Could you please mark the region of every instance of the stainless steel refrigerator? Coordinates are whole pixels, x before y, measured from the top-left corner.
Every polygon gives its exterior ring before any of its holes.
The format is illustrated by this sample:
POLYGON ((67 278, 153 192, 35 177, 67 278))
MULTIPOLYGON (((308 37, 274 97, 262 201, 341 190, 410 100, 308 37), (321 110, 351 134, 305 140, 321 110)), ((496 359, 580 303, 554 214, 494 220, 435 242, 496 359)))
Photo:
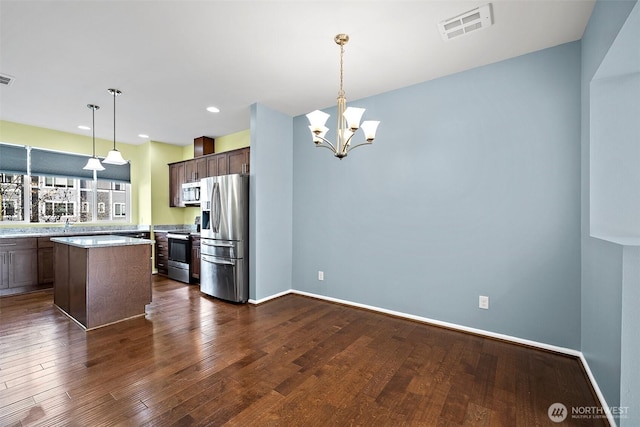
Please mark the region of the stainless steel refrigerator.
POLYGON ((201 179, 201 257, 200 290, 205 294, 228 301, 242 303, 247 302, 249 294, 249 189, 249 175, 233 174, 201 179))

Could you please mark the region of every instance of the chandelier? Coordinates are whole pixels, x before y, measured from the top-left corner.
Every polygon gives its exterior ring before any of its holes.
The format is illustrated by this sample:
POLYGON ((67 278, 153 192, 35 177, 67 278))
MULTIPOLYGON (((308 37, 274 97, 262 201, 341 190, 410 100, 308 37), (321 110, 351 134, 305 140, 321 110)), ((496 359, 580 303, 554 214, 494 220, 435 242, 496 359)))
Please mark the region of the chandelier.
POLYGON ((316 110, 306 115, 310 124, 309 128, 312 134, 313 140, 317 147, 329 148, 339 160, 345 157, 352 150, 363 145, 371 144, 375 138, 375 134, 380 121, 364 121, 360 126, 360 120, 365 110, 364 108, 346 107, 346 101, 343 88, 343 62, 344 46, 349 40, 348 34, 337 34, 334 39, 337 44, 340 45, 340 87, 337 100, 337 136, 335 145, 324 137, 329 129, 325 126, 326 122, 330 115, 319 110, 316 110), (365 137, 365 141, 352 146, 352 139, 355 133, 361 127, 365 137))

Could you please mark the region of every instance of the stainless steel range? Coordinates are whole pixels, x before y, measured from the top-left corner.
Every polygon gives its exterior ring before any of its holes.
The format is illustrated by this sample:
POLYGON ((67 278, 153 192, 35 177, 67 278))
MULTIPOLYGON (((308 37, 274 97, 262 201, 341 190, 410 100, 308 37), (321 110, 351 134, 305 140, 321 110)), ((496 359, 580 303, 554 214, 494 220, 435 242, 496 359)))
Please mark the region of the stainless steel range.
POLYGON ((168 242, 168 276, 172 279, 187 283, 190 283, 190 267, 191 249, 190 236, 189 232, 174 231, 167 234, 168 242))

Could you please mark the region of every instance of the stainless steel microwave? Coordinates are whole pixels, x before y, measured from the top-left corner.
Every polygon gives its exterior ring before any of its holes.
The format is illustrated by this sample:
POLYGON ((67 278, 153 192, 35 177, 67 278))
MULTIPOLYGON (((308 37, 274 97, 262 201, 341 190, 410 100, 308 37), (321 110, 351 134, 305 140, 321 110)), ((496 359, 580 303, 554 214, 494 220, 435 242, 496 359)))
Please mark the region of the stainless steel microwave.
POLYGON ((200 182, 192 182, 188 183, 182 183, 182 200, 185 205, 189 205, 200 206, 200 193, 201 195, 200 186, 200 182))

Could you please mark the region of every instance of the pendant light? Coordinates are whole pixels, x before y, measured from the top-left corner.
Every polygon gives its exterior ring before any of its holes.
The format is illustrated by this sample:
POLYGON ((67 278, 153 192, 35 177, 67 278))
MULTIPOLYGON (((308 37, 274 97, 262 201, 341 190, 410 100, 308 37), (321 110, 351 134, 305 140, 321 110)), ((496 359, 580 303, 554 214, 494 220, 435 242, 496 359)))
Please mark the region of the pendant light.
POLYGON ((116 149, 116 102, 115 98, 123 92, 117 89, 108 89, 109 93, 113 95, 114 102, 113 104, 114 112, 113 127, 114 125, 113 149, 109 152, 107 156, 103 161, 103 163, 119 165, 123 165, 128 162, 123 158, 121 153, 116 149))
POLYGON ((92 121, 93 139, 93 157, 89 158, 87 164, 82 168, 86 170, 90 170, 101 171, 105 169, 102 165, 100 161, 96 156, 95 151, 95 111, 101 107, 91 104, 89 104, 86 106, 92 110, 92 117, 93 123, 92 121))

